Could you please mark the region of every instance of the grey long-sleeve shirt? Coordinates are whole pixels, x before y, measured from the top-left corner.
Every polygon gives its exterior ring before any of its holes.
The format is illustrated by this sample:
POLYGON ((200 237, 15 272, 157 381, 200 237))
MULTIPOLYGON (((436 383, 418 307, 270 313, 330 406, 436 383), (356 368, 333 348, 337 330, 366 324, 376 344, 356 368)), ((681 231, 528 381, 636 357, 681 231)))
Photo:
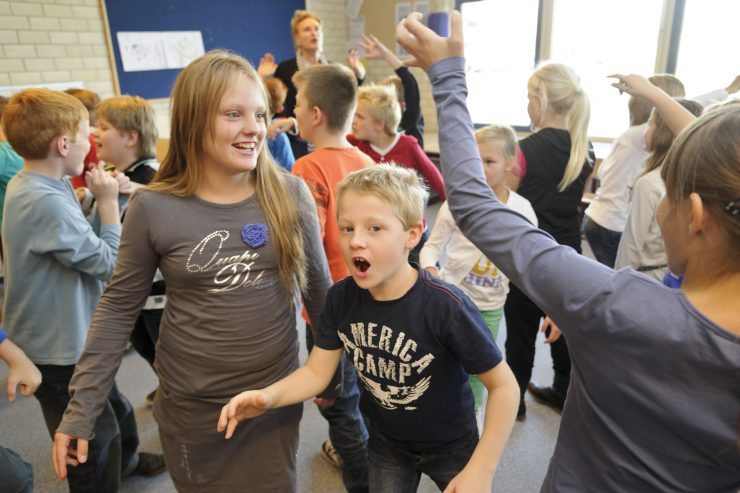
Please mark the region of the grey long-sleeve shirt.
MULTIPOLYGON (((86 345, 70 386, 71 400, 59 430, 72 436, 91 437, 94 422, 105 402, 134 322, 150 290, 155 271, 159 267, 167 284, 168 299, 162 319, 155 366, 165 392, 185 400, 224 404, 239 391, 265 387, 288 374, 297 366, 298 346, 294 298, 279 284, 278 261, 268 230, 266 244, 260 245, 260 233, 243 236, 243 227, 250 225, 266 225, 265 216, 254 195, 243 202, 225 205, 210 203, 195 197, 179 198, 162 192, 144 191, 132 197, 125 219, 118 262, 113 277, 96 310, 86 345)), ((308 267, 308 288, 303 299, 311 318, 319 321, 330 279, 320 237, 314 203, 305 185, 297 178, 285 176, 299 211, 308 267)), ((160 427, 165 433, 200 432, 172 422, 159 422, 160 427)), ((204 424, 212 433, 215 421, 204 424)))
POLYGON ((573 364, 571 382, 554 454, 541 491, 548 492, 596 491, 735 492, 740 486, 740 454, 737 423, 740 410, 740 339, 700 314, 681 291, 672 290, 630 269, 613 270, 556 243, 548 234, 533 227, 521 215, 499 203, 485 182, 466 102, 464 58, 450 58, 438 62, 428 69, 438 112, 441 160, 450 209, 463 233, 561 327, 567 339, 573 364))
POLYGON ((68 179, 60 180, 22 170, 11 180, 7 190, 3 228, 5 292, 3 310, 4 324, 14 341, 36 365, 74 365, 81 354, 93 312, 115 265, 121 231, 121 225, 102 225, 98 235, 86 220, 68 179))

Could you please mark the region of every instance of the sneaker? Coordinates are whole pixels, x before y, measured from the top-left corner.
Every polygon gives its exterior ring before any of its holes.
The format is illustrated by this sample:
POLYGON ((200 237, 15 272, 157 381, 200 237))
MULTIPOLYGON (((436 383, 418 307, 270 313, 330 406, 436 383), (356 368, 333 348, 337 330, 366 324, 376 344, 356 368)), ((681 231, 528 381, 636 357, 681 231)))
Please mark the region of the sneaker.
POLYGON ((165 472, 167 468, 162 454, 156 454, 144 452, 138 452, 139 459, 137 464, 132 473, 132 475, 147 477, 153 477, 161 474, 165 472))
POLYGON ((150 408, 153 407, 154 403, 155 393, 156 395, 156 389, 151 392, 145 397, 145 402, 146 406, 150 408))
POLYGON ((342 460, 332 443, 328 438, 322 445, 321 449, 322 455, 329 463, 338 468, 342 468, 342 460))

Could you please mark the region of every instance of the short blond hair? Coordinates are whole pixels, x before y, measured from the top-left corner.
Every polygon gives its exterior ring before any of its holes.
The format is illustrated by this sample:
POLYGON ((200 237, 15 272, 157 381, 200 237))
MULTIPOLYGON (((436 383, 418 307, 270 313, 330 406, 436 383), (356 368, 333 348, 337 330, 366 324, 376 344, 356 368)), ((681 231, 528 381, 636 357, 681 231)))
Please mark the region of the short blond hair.
POLYGON ((316 21, 323 29, 323 22, 319 16, 313 12, 308 10, 296 10, 293 15, 291 19, 291 31, 293 39, 295 45, 295 37, 298 31, 298 25, 302 22, 307 19, 312 19, 316 21))
MULTIPOLYGON (((337 203, 341 204, 342 197, 347 192, 372 195, 377 197, 386 202, 396 209, 396 214, 406 230, 423 221, 424 206, 430 194, 415 170, 391 163, 383 163, 351 173, 337 185, 337 203)), ((338 212, 340 207, 336 207, 338 212)))
POLYGON ((383 123, 385 126, 385 132, 390 135, 394 135, 396 132, 401 119, 401 110, 396 91, 394 87, 387 85, 370 84, 360 88, 358 94, 358 101, 365 102, 368 115, 374 121, 383 123))
POLYGON ((156 126, 156 113, 152 105, 141 97, 135 96, 122 95, 105 99, 96 105, 95 110, 97 117, 103 119, 119 131, 128 132, 134 131, 138 133, 138 157, 153 156, 156 151, 156 144, 158 137, 158 132, 156 126))
POLYGON ((340 64, 322 64, 307 67, 297 72, 292 78, 293 83, 301 93, 309 107, 317 107, 326 114, 328 130, 335 132, 346 132, 349 127, 356 105, 357 97, 357 79, 350 69, 340 64))
POLYGON ((6 106, 3 116, 3 125, 7 140, 16 152, 24 158, 30 160, 44 159, 48 157, 52 140, 65 134, 74 142, 82 121, 89 118, 88 112, 82 103, 74 97, 64 92, 41 88, 20 91, 11 97, 6 106))

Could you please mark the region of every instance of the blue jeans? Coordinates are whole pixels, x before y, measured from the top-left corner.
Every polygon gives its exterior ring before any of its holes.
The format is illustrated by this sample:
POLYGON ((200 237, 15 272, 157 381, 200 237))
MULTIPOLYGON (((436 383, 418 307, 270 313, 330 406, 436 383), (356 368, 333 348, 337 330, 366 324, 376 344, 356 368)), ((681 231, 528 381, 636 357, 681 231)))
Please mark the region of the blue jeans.
POLYGON ((27 463, 17 454, 11 450, 0 446, 0 493, 31 493, 33 489, 33 473, 31 465, 27 463))
MULTIPOLYGON (((344 485, 349 493, 366 493, 368 489, 368 463, 367 448, 368 434, 363 417, 359 409, 359 400, 360 396, 355 368, 343 353, 340 364, 342 368, 343 381, 341 393, 335 398, 333 405, 325 409, 319 408, 320 412, 329 424, 329 436, 334 447, 342 460, 342 476, 344 485)), ((313 347, 313 338, 310 327, 307 323, 306 334, 308 351, 313 347)))
MULTIPOLYGON (((67 466, 69 488, 71 493, 88 492, 92 493, 99 492, 113 493, 118 492, 123 472, 134 468, 138 462, 137 450, 139 441, 133 408, 126 398, 120 393, 114 384, 108 397, 108 401, 97 419, 93 430, 94 436, 89 442, 88 461, 77 466, 67 466)), ((75 366, 38 365, 43 380, 34 395, 39 401, 47 428, 52 439, 70 400, 68 389, 75 366)))
POLYGON ((400 447, 372 428, 368 444, 369 484, 371 492, 396 493, 416 492, 423 472, 433 480, 440 490, 444 490, 456 475, 460 473, 468 462, 478 442, 477 435, 462 438, 444 447, 444 452, 414 452, 400 447))
POLYGON ((587 216, 584 216, 582 228, 588 243, 594 254, 597 261, 609 267, 614 268, 618 248, 622 233, 617 231, 610 230, 601 226, 587 216))

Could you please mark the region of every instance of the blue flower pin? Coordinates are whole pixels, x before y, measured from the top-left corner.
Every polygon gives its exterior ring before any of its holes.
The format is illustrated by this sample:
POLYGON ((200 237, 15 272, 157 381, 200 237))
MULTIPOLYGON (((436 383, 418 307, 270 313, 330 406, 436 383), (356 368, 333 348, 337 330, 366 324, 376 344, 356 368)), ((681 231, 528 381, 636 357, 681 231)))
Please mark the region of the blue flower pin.
POLYGON ((267 242, 269 235, 267 225, 263 224, 247 224, 242 228, 241 233, 242 239, 244 243, 252 248, 258 248, 264 246, 267 242))

